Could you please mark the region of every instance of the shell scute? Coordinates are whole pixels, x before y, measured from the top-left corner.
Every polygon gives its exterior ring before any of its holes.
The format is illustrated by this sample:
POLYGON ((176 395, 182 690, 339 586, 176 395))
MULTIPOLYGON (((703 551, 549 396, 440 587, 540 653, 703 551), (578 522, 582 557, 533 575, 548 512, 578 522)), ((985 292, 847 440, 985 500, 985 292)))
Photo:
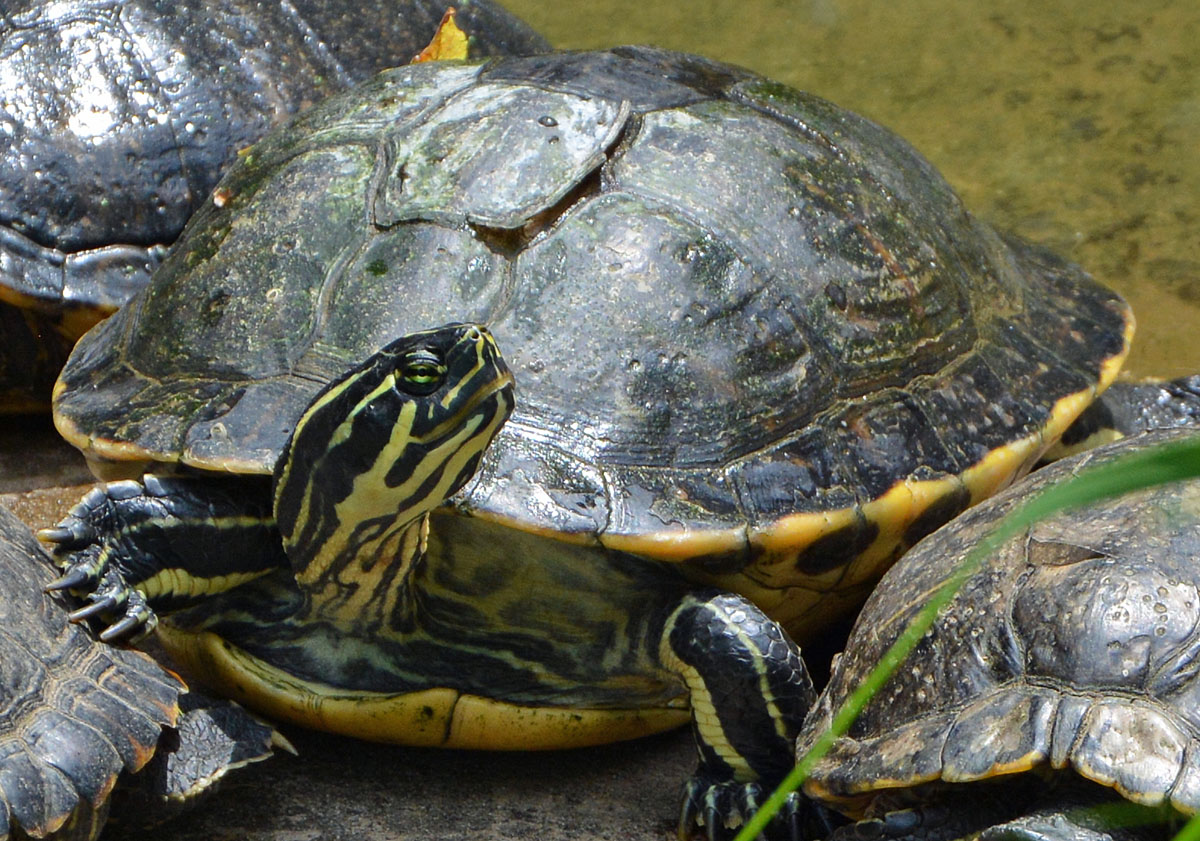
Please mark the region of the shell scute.
POLYGON ((983 697, 961 710, 947 732, 943 749, 941 778, 949 782, 969 782, 1002 773, 1013 773, 1027 770, 1044 761, 1047 757, 1057 701, 1055 692, 1036 691, 1002 691, 983 697))
POLYGON ((1189 743, 1195 742, 1196 736, 1180 729, 1169 714, 1151 705, 1135 701, 1129 702, 1102 701, 1092 705, 1085 718, 1070 757, 1071 765, 1087 778, 1111 786, 1130 800, 1152 806, 1163 802, 1179 777, 1189 743))
POLYGON ((533 87, 504 85, 484 82, 460 93, 444 103, 436 121, 424 121, 411 129, 402 125, 388 135, 370 204, 371 219, 379 228, 416 220, 453 225, 464 223, 515 230, 553 206, 605 160, 605 153, 626 125, 628 105, 598 97, 583 97, 533 87))
POLYGON ((121 766, 121 757, 111 741, 87 723, 65 714, 52 710, 43 712, 24 734, 32 754, 48 764, 52 765, 68 779, 79 795, 93 805, 98 805, 108 796, 116 779, 110 769, 121 766))

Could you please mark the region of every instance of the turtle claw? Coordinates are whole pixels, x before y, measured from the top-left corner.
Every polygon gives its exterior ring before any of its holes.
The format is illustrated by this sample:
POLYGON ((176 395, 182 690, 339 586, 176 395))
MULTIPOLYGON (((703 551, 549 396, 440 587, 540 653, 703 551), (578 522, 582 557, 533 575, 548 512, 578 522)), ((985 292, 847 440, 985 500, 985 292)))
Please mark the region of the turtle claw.
MULTIPOLYGON (((729 841, 757 810, 766 797, 764 787, 758 782, 741 783, 730 781, 715 782, 694 777, 687 784, 685 788, 677 837, 682 841, 690 838, 702 827, 707 841, 729 841)), ((808 836, 803 830, 803 803, 800 794, 791 793, 783 806, 757 838, 761 841, 781 839, 788 841, 801 841, 808 836)))
MULTIPOLYGON (((702 828, 707 841, 726 841, 734 837, 765 801, 773 788, 760 782, 743 783, 725 780, 715 781, 697 773, 685 786, 678 832, 679 841, 690 839, 702 828)), ((790 792, 779 810, 757 837, 758 841, 803 841, 816 838, 827 838, 845 821, 826 808, 796 792, 790 792)))
POLYGON ((69 545, 81 543, 81 539, 77 532, 73 530, 65 522, 56 526, 41 529, 37 532, 37 536, 42 542, 54 544, 58 546, 65 547, 69 545))
POLYGON ((86 597, 90 603, 70 613, 69 618, 72 622, 83 622, 97 616, 107 623, 109 616, 116 615, 120 617, 99 632, 100 639, 107 643, 133 641, 151 632, 157 626, 157 618, 142 593, 128 586, 118 571, 109 569, 96 589, 86 597))
POLYGON ((52 581, 43 589, 47 592, 66 591, 81 596, 100 591, 103 585, 103 578, 107 574, 108 558, 99 545, 93 544, 73 550, 67 550, 65 557, 61 556, 60 544, 53 548, 58 562, 63 571, 59 577, 52 581))
POLYGON ((47 592, 78 589, 86 585, 95 583, 95 576, 87 571, 78 567, 70 567, 64 574, 47 584, 44 589, 47 592))
POLYGON ((37 535, 40 540, 53 546, 56 551, 73 551, 83 549, 97 542, 101 533, 99 525, 106 521, 109 515, 108 506, 113 485, 121 485, 129 483, 123 482, 93 488, 77 503, 70 509, 66 517, 55 526, 39 530, 37 535))
POLYGON ((78 623, 83 622, 93 616, 112 612, 118 605, 118 599, 111 595, 100 597, 93 594, 90 603, 71 612, 68 617, 71 622, 78 623))
POLYGON ((153 630, 157 621, 143 594, 129 585, 123 566, 125 559, 119 542, 121 515, 116 504, 131 497, 138 485, 130 482, 118 482, 90 490, 57 526, 40 530, 37 536, 51 547, 63 569, 63 574, 47 585, 45 591, 68 591, 88 602, 68 614, 71 622, 82 623, 98 617, 104 627, 99 637, 106 642, 133 640, 153 630))
POLYGON ((124 641, 135 641, 153 632, 157 625, 157 616, 143 603, 142 609, 133 612, 127 607, 126 614, 123 618, 111 625, 100 633, 100 639, 107 643, 112 643, 124 641))

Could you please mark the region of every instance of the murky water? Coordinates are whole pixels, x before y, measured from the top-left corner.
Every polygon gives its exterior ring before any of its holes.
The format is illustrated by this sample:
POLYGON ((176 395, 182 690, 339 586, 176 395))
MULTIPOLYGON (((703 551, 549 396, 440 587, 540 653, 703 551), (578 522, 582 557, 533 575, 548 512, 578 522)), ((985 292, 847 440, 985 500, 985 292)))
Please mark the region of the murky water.
POLYGON ((1179 375, 1200 370, 1200 50, 1200 5, 1190 0, 1158 0, 1105 4, 1081 0, 896 0, 888 5, 867 0, 503 0, 562 48, 589 48, 624 43, 650 43, 739 64, 819 94, 881 122, 907 138, 941 169, 979 216, 1067 254, 1129 299, 1139 318, 1138 338, 1127 370, 1135 375, 1179 375))

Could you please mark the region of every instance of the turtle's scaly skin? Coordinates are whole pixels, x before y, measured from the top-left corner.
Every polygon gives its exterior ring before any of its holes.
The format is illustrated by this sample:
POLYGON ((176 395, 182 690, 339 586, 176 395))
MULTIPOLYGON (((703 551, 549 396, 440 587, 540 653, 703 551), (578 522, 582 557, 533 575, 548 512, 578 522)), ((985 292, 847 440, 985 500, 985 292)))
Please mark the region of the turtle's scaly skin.
MULTIPOLYGON (((237 152, 300 109, 391 66, 406 63, 433 36, 446 4, 432 0, 355 0, 348 2, 253 3, 248 0, 184 0, 168 3, 139 0, 7 1, 0 13, 0 303, 37 311, 53 318, 28 330, 23 324, 6 325, 2 338, 19 328, 42 344, 67 347, 91 324, 120 306, 147 279, 196 208, 205 200, 237 152)), ((477 0, 463 7, 458 20, 473 36, 471 47, 476 56, 539 51, 549 46, 529 28, 489 0, 477 0)), ((0 348, 0 386, 13 388, 0 412, 44 405, 61 359, 43 361, 20 346, 3 343, 0 348), (13 394, 26 396, 29 404, 16 404, 13 394)))
MULTIPOLYGON (((968 580, 913 652, 815 768, 805 786, 805 792, 854 816, 876 813, 895 790, 911 790, 908 800, 939 797, 939 783, 963 783, 1021 774, 1032 769, 1066 769, 1148 807, 1166 803, 1187 814, 1200 812, 1200 683, 1194 666, 1200 633, 1200 479, 1160 486, 1055 516, 1002 545, 968 580)), ((1140 448, 1198 434, 1194 429, 1152 433, 1119 442, 1045 468, 922 541, 885 576, 868 601, 798 744, 804 753, 848 696, 973 544, 1017 504, 1051 483, 1140 448)), ((959 786, 944 802, 960 816, 970 816, 971 789, 959 786)), ((1006 806, 1019 814, 1029 799, 1009 797, 1006 806)))
POLYGON ((70 624, 60 597, 43 594, 43 588, 54 578, 53 566, 27 528, 8 511, 0 507, 0 566, 5 584, 0 604, 0 840, 25 833, 33 838, 94 839, 105 820, 109 795, 121 771, 138 771, 153 756, 163 727, 175 724, 182 685, 144 654, 97 644, 83 628, 70 624))
MULTIPOLYGON (((520 386, 519 406, 455 508, 509 530, 679 564, 695 580, 744 593, 802 636, 858 602, 896 552, 1022 471, 1112 379, 1124 356, 1133 325, 1125 304, 1074 266, 973 219, 933 168, 894 134, 822 100, 714 61, 643 48, 395 69, 311 111, 245 154, 146 293, 80 344, 57 388, 56 417, 62 433, 94 459, 174 462, 222 472, 269 473, 296 421, 321 385, 396 336, 453 319, 485 321, 505 348, 520 386)), ((144 464, 108 466, 107 475, 138 475, 144 464)))
POLYGON ((255 719, 236 704, 185 691, 181 681, 141 652, 99 644, 84 626, 71 623, 62 597, 43 592, 54 579, 53 563, 24 524, 0 506, 0 575, 5 583, 0 605, 0 841, 31 838, 58 841, 88 841, 97 837, 105 824, 115 784, 121 786, 119 810, 127 825, 141 826, 163 821, 187 807, 232 770, 268 757, 274 747, 292 748, 269 726, 255 719), (164 726, 174 730, 162 741, 164 726))

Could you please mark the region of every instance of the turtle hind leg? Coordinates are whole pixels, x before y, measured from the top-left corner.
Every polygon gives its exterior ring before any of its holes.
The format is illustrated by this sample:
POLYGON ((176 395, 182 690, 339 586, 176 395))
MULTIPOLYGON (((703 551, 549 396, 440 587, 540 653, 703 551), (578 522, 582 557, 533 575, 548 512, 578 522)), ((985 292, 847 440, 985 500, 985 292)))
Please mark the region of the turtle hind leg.
MULTIPOLYGON (((694 734, 699 755, 698 768, 685 787, 679 827, 680 838, 687 838, 697 826, 703 826, 710 840, 728 837, 754 812, 794 765, 794 744, 804 718, 815 699, 814 687, 796 645, 779 626, 743 597, 728 593, 711 592, 687 594, 666 619, 660 644, 662 663, 682 677, 690 692, 694 734)), ((787 838, 807 837, 803 825, 809 817, 802 796, 794 792, 773 823, 772 834, 787 838)))
POLYGON ((179 697, 180 716, 176 724, 162 733, 154 756, 139 773, 123 778, 112 799, 112 822, 124 828, 149 828, 169 820, 199 804, 219 787, 220 782, 229 772, 268 758, 279 748, 294 754, 295 750, 283 735, 233 702, 212 697, 190 689, 179 697))

